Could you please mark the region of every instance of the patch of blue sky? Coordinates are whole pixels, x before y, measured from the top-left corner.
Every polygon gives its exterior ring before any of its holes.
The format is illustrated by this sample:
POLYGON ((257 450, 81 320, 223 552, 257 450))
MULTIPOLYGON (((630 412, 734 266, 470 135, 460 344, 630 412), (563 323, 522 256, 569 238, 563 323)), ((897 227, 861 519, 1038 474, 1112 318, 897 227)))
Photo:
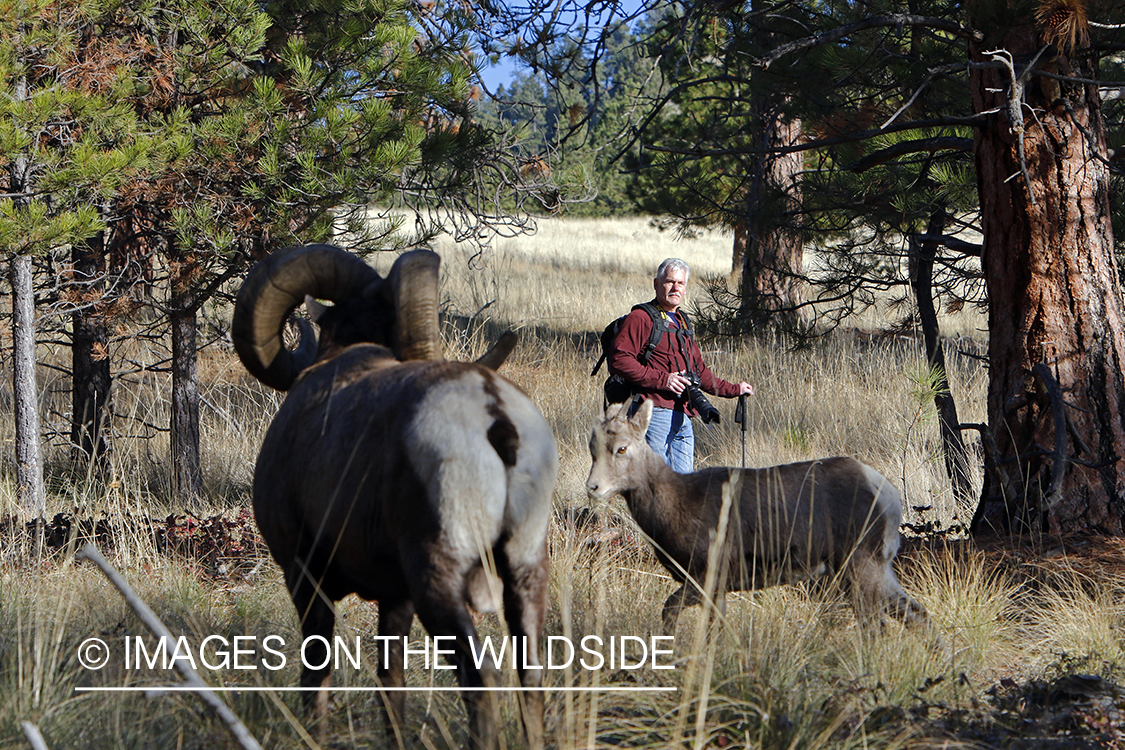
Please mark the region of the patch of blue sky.
MULTIPOLYGON (((648 8, 654 7, 663 0, 596 0, 584 3, 579 0, 558 0, 542 4, 540 0, 533 0, 526 6, 527 12, 526 22, 523 26, 527 33, 533 33, 547 24, 554 24, 566 29, 568 41, 578 44, 592 44, 607 24, 633 21, 648 8)), ((483 83, 491 91, 495 91, 501 84, 507 86, 526 65, 515 56, 502 54, 493 61, 478 51, 481 67, 480 76, 483 83)), ((513 34, 511 43, 516 42, 513 34)))

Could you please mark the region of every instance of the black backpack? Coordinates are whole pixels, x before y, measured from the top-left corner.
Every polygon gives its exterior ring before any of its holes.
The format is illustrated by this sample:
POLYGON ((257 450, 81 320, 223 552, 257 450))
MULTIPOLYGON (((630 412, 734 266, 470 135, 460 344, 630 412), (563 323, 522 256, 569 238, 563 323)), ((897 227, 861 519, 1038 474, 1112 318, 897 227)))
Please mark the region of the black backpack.
MULTIPOLYGON (((685 328, 672 328, 666 316, 651 302, 645 302, 633 306, 632 310, 642 309, 650 316, 653 325, 649 340, 639 357, 642 364, 646 364, 667 331, 671 330, 690 338, 693 334, 689 318, 684 312, 678 311, 685 328)), ((603 387, 606 404, 625 402, 633 396, 632 386, 619 376, 611 373, 603 387)), ((615 339, 627 315, 623 315, 606 326, 600 337, 602 354, 591 372, 591 376, 595 376, 611 350, 615 339)))

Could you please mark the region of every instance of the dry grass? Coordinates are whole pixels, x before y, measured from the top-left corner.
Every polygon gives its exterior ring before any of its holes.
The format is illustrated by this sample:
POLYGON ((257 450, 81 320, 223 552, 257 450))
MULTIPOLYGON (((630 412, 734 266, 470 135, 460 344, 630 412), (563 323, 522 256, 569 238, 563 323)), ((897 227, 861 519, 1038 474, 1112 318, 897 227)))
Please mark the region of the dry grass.
MULTIPOLYGON (((695 747, 816 748, 890 748, 972 744, 974 735, 934 720, 985 705, 998 680, 1028 683, 1054 673, 1071 658, 1114 675, 1123 664, 1121 582, 1076 574, 1033 589, 979 556, 921 551, 901 567, 904 584, 930 610, 934 628, 908 631, 893 623, 881 629, 860 625, 838 595, 801 586, 731 596, 726 615, 705 638, 700 611, 680 618, 672 670, 551 670, 548 685, 675 686, 676 693, 549 694, 548 733, 553 747, 666 747, 681 740, 695 747)), ((504 371, 534 398, 558 437, 562 465, 555 500, 557 510, 586 505, 587 437, 601 407, 601 379, 588 376, 596 356, 589 335, 651 293, 651 269, 666 255, 684 256, 701 274, 725 271, 727 240, 677 247, 639 222, 545 223, 540 237, 502 242, 481 268, 453 249, 443 249, 447 350, 458 359, 476 357, 503 326, 521 327, 524 341, 504 371)), ((75 687, 164 683, 173 677, 160 669, 125 671, 117 662, 97 673, 80 668, 74 655, 89 636, 116 643, 145 629, 94 569, 62 555, 36 557, 8 537, 0 537, 0 748, 24 747, 19 721, 38 723, 52 747, 234 747, 224 730, 191 695, 159 696, 75 693, 75 687)), ((967 514, 955 504, 937 452, 937 429, 918 383, 921 354, 913 337, 876 343, 840 335, 799 353, 768 342, 712 347, 705 354, 717 374, 755 383, 746 442, 747 464, 762 465, 838 453, 858 455, 906 488, 909 519, 950 525, 967 514)), ((551 530, 552 582, 547 634, 569 636, 658 635, 660 606, 673 587, 617 501, 604 508, 593 528, 576 529, 556 520, 551 530)), ((240 577, 208 576, 208 567, 158 552, 145 532, 120 537, 111 558, 174 632, 197 644, 207 635, 281 635, 289 645, 299 642, 297 622, 277 569, 269 562, 240 577)), ((159 517, 177 510, 167 491, 166 437, 137 426, 167 421, 166 376, 149 374, 117 389, 117 410, 137 419, 119 422, 112 477, 105 485, 69 475, 64 451, 56 442, 50 450, 51 511, 159 517)), ((229 352, 214 348, 201 359, 205 475, 214 513, 246 506, 254 456, 279 397, 247 379, 229 352)), ((266 747, 390 747, 371 693, 340 693, 324 736, 310 725, 295 694, 240 693, 224 696, 266 747)), ((408 698, 406 747, 445 748, 464 743, 463 710, 454 694, 429 692, 408 698)), ((950 376, 963 421, 982 421, 986 374, 974 359, 952 356, 950 376)), ((699 464, 738 464, 741 438, 729 423, 733 402, 719 402, 725 424, 698 430, 699 464)), ((203 671, 214 685, 291 686, 298 682, 295 658, 282 670, 203 671)), ((339 632, 347 637, 372 635, 377 620, 371 604, 350 598, 340 603, 339 632)), ((66 408, 65 383, 45 369, 44 413, 49 429, 62 429, 66 408)), ((372 653, 360 670, 339 670, 337 685, 375 685, 372 653)), ((412 667, 408 685, 451 684, 449 673, 412 667)), ((0 481, 0 517, 16 511, 7 467, 0 481)), ((508 745, 519 745, 514 703, 504 703, 508 745)), ((481 620, 482 633, 500 635, 504 628, 494 615, 481 620)), ((10 452, 12 422, 0 420, 0 439, 10 452)))

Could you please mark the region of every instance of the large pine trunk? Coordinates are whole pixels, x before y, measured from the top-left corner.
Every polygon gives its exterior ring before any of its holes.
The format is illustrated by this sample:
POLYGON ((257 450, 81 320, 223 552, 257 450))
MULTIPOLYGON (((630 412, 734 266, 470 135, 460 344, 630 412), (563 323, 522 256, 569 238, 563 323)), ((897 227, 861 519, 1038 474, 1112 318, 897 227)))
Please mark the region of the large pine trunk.
POLYGON ((108 351, 108 326, 99 305, 104 285, 102 262, 104 255, 104 234, 100 233, 87 244, 76 244, 72 250, 73 281, 80 289, 77 295, 78 302, 71 316, 72 326, 72 402, 71 441, 75 462, 100 470, 107 466, 110 449, 109 429, 111 373, 108 351))
POLYGON ((178 297, 172 304, 171 321, 172 355, 171 445, 174 492, 177 500, 191 510, 197 510, 202 506, 203 486, 200 446, 200 396, 198 388, 197 367, 196 309, 178 297))
MULTIPOLYGON (((1062 84, 1044 77, 1029 76, 1022 100, 1010 99, 1013 78, 1005 68, 982 67, 971 70, 975 111, 986 112, 987 125, 978 130, 975 148, 984 233, 983 266, 990 304, 988 423, 983 439, 989 468, 973 532, 997 531, 1099 532, 1121 535, 1125 530, 1125 421, 1122 414, 1125 337, 1122 293, 1113 251, 1105 138, 1097 86, 1062 84)), ((993 33, 971 53, 975 63, 993 62, 997 56, 982 51, 1007 50, 1019 71, 1045 47, 1026 17, 993 33)), ((1037 64, 1053 72, 1093 78, 1090 67, 1048 51, 1037 64)))
POLYGON ((40 518, 45 514, 45 497, 36 375, 36 331, 32 260, 29 255, 13 255, 10 259, 10 280, 12 291, 13 323, 13 387, 14 395, 17 498, 21 507, 40 518))
MULTIPOLYGON (((803 164, 802 153, 775 154, 763 152, 753 165, 742 220, 735 225, 732 264, 732 279, 739 290, 740 300, 739 318, 745 330, 752 331, 766 327, 792 331, 804 322, 805 285, 801 277, 803 269, 803 244, 799 236, 787 226, 786 214, 797 200, 798 176, 803 164)), ((795 144, 801 136, 801 121, 785 119, 778 108, 759 100, 755 120, 759 131, 759 144, 764 149, 781 148, 795 144)))

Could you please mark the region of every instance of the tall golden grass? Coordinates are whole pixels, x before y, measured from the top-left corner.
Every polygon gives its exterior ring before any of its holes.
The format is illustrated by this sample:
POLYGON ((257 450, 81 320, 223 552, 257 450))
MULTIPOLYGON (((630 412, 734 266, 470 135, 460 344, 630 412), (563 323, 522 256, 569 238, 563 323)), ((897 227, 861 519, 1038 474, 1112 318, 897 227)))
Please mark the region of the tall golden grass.
MULTIPOLYGON (((550 670, 545 681, 554 687, 670 687, 676 692, 549 693, 546 701, 551 747, 918 748, 958 739, 933 718, 979 709, 999 680, 1026 682, 1054 674, 1075 659, 1111 674, 1122 666, 1121 580, 1096 580, 1077 572, 1034 586, 965 544, 957 554, 922 547, 899 565, 904 586, 930 610, 933 626, 914 630, 859 623, 839 595, 812 587, 782 587, 730 596, 726 614, 710 628, 698 609, 680 619, 670 670, 550 670)), ((601 509, 590 527, 574 527, 564 510, 585 506, 589 427, 601 412, 601 379, 588 375, 596 357, 591 334, 651 294, 651 272, 664 256, 685 257, 700 277, 725 273, 729 242, 721 236, 676 245, 641 221, 543 223, 540 236, 505 241, 484 258, 442 246, 446 349, 452 358, 477 357, 501 327, 518 327, 524 340, 503 371, 533 397, 558 437, 561 461, 550 540, 552 568, 548 636, 658 636, 660 606, 673 586, 631 523, 619 498, 601 509)), ((62 553, 38 552, 17 540, 10 525, 0 541, 0 748, 24 747, 20 721, 34 722, 54 748, 234 748, 235 742, 193 696, 75 692, 75 688, 167 684, 176 678, 162 669, 125 670, 118 657, 96 672, 77 663, 78 646, 93 636, 118 645, 124 637, 148 634, 100 573, 62 553)), ((769 341, 709 345, 706 356, 717 374, 755 383, 746 442, 747 464, 762 465, 838 453, 857 455, 904 487, 909 523, 965 524, 971 509, 957 506, 944 470, 918 342, 910 336, 881 341, 838 335, 800 352, 769 341)), ((138 522, 119 536, 109 556, 171 630, 197 645, 207 636, 282 636, 287 644, 299 643, 298 623, 278 570, 268 559, 225 576, 203 562, 163 554, 138 522)), ((247 378, 230 352, 216 347, 204 353, 201 369, 205 469, 211 512, 228 514, 248 504, 253 463, 264 431, 281 398, 247 378)), ((64 446, 51 443, 51 513, 141 518, 178 512, 167 489, 167 441, 119 423, 112 476, 103 482, 68 474, 64 446)), ((313 727, 298 695, 243 692, 223 695, 265 748, 399 747, 384 731, 372 693, 338 693, 327 727, 313 727)), ((456 693, 420 693, 409 696, 403 745, 430 748, 462 747, 464 714, 456 693)), ((117 388, 117 410, 154 425, 167 420, 168 383, 152 375, 117 388)), ((724 425, 698 429, 697 463, 734 466, 741 461, 741 437, 730 423, 732 402, 719 401, 724 425)), ((950 380, 964 421, 982 421, 986 372, 970 357, 950 356, 950 380)), ((296 658, 279 670, 201 670, 214 686, 296 686, 296 658)), ((339 604, 338 632, 348 638, 374 635, 377 617, 372 604, 350 597, 339 604)), ((65 414, 65 383, 45 370, 44 419, 54 427, 65 414)), ((336 671, 337 686, 375 686, 374 655, 367 651, 362 668, 336 671)), ((453 684, 449 673, 414 666, 406 678, 412 686, 453 684)), ((515 700, 503 702, 507 745, 520 746, 515 700)), ((0 492, 0 516, 18 513, 6 468, 0 492)), ((496 615, 479 621, 484 635, 505 632, 496 615)), ((11 419, 0 420, 0 441, 11 450, 11 419)), ((949 324, 971 331, 980 322, 962 319, 949 324)))

